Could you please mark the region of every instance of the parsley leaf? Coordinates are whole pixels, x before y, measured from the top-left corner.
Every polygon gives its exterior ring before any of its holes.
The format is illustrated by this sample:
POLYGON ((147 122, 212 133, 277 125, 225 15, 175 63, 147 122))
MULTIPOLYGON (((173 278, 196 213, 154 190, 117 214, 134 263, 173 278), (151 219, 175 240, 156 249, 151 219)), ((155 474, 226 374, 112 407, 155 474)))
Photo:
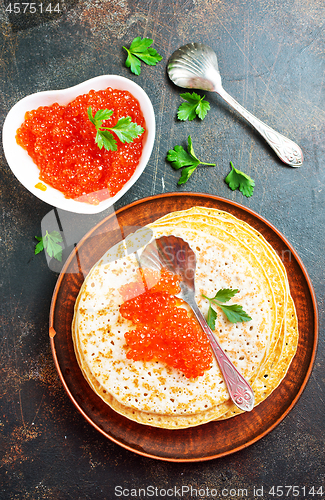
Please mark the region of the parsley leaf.
POLYGON ((149 46, 153 43, 153 39, 148 38, 135 37, 129 48, 123 47, 127 52, 128 56, 125 62, 125 66, 131 70, 131 72, 139 76, 141 72, 141 61, 149 65, 153 66, 157 64, 162 58, 154 48, 149 46))
POLYGON ((97 130, 97 135, 96 133, 95 141, 100 149, 104 148, 108 150, 116 151, 117 149, 117 143, 113 136, 110 132, 103 130, 97 130))
POLYGON ((227 305, 223 305, 219 304, 219 306, 225 314, 230 322, 232 323, 241 322, 245 322, 251 320, 252 318, 244 311, 242 306, 237 304, 227 305))
POLYGON ((101 109, 96 112, 95 117, 92 116, 92 111, 90 106, 87 110, 89 120, 95 125, 96 129, 100 127, 101 127, 103 121, 106 120, 112 116, 113 112, 112 110, 105 109, 101 109))
POLYGON ((201 97, 196 93, 194 92, 191 94, 188 92, 179 95, 186 101, 179 106, 177 115, 178 119, 184 121, 188 119, 190 121, 194 119, 197 115, 202 121, 204 119, 207 113, 210 109, 209 103, 205 100, 205 96, 201 97))
POLYGON ((176 145, 173 150, 169 150, 168 153, 167 157, 167 161, 171 162, 172 166, 176 170, 192 164, 196 167, 199 163, 199 161, 186 151, 185 151, 183 147, 179 145, 176 145))
POLYGON ((39 243, 36 245, 34 253, 36 255, 45 249, 51 259, 53 257, 57 260, 61 262, 62 260, 62 247, 59 243, 63 241, 61 234, 57 231, 53 231, 49 234, 46 230, 46 234, 42 237, 35 236, 39 243))
POLYGON ((217 313, 211 306, 211 304, 210 303, 207 315, 207 322, 209 327, 213 330, 215 330, 215 322, 217 318, 217 313))
POLYGON ((222 303, 227 302, 238 293, 239 290, 237 289, 220 289, 212 300, 217 300, 217 301, 222 303))
POLYGON ((122 143, 129 143, 144 132, 143 128, 132 121, 131 117, 121 117, 114 127, 103 127, 102 122, 112 116, 113 112, 112 110, 105 109, 101 109, 96 112, 95 116, 93 116, 91 107, 88 107, 87 111, 88 117, 91 122, 95 127, 97 132, 96 134, 95 141, 100 149, 104 148, 108 150, 117 151, 117 143, 113 135, 110 131, 114 132, 122 143))
POLYGON ((209 298, 203 294, 201 295, 209 301, 209 308, 207 316, 207 322, 210 328, 213 330, 215 329, 215 322, 217 318, 217 313, 212 307, 212 305, 216 305, 221 308, 221 309, 231 323, 242 322, 248 321, 252 319, 243 309, 241 305, 237 304, 225 305, 224 303, 229 301, 239 291, 236 289, 220 289, 213 298, 209 298))
POLYGON ((225 179, 225 181, 229 186, 233 190, 239 189, 244 196, 249 197, 253 195, 255 183, 254 180, 250 178, 247 174, 238 170, 233 166, 232 161, 230 164, 232 169, 225 179))
POLYGON ((129 143, 133 142, 133 139, 137 137, 143 133, 144 129, 140 126, 133 122, 130 116, 120 118, 115 126, 111 128, 118 137, 122 143, 129 143))
POLYGON ((191 137, 188 135, 188 151, 185 151, 183 147, 179 145, 175 145, 174 149, 168 151, 167 157, 167 161, 171 163, 172 167, 177 170, 181 168, 185 167, 178 182, 179 185, 186 183, 189 178, 193 173, 199 165, 214 166, 216 164, 209 163, 205 163, 198 159, 195 154, 193 149, 191 137))
POLYGON ((36 244, 34 254, 35 252, 35 256, 36 255, 42 251, 44 250, 43 238, 42 237, 38 237, 36 235, 35 238, 40 242, 36 244))

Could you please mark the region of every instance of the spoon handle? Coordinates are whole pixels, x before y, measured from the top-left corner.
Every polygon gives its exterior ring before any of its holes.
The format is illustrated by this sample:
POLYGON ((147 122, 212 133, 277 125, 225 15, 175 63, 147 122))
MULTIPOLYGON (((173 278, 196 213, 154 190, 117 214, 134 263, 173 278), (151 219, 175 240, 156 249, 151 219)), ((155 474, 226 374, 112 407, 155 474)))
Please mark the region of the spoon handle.
POLYGON ((242 116, 258 131, 275 152, 282 161, 292 167, 300 167, 303 162, 303 154, 299 146, 264 123, 253 115, 242 106, 221 87, 218 84, 218 90, 215 90, 222 98, 242 116))
POLYGON ((251 411, 254 406, 254 394, 252 389, 248 383, 235 367, 231 361, 227 356, 217 341, 213 333, 197 305, 195 301, 188 305, 190 305, 200 325, 209 338, 210 344, 224 378, 230 397, 237 407, 244 411, 251 411))

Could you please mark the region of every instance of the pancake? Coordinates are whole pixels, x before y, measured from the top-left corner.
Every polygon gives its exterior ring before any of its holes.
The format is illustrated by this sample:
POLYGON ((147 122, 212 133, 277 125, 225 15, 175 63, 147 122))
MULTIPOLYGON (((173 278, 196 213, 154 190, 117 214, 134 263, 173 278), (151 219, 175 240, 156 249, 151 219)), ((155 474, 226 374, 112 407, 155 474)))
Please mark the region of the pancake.
MULTIPOLYGON (((173 225, 183 225, 200 224, 201 230, 204 229, 210 233, 217 233, 219 238, 229 238, 229 233, 233 235, 232 245, 237 247, 238 251, 244 252, 247 258, 257 260, 264 268, 268 270, 267 274, 271 284, 275 301, 276 312, 275 313, 276 323, 273 329, 273 340, 268 353, 268 357, 276 353, 275 349, 276 345, 282 342, 284 337, 278 334, 281 331, 284 320, 286 304, 288 295, 288 283, 284 266, 273 249, 259 233, 248 225, 239 220, 227 213, 212 209, 203 209, 199 207, 195 207, 187 211, 174 213, 172 220, 173 225)), ((168 215, 160 219, 158 223, 165 226, 171 216, 168 215)))
MULTIPOLYGON (((211 297, 221 288, 235 288, 239 290, 234 300, 253 318, 250 322, 231 324, 219 310, 215 333, 221 346, 237 368, 253 387, 256 405, 265 400, 279 384, 285 375, 296 351, 298 339, 297 319, 284 266, 274 250, 256 230, 228 213, 203 207, 195 207, 189 210, 171 213, 149 225, 144 232, 147 244, 149 234, 152 239, 173 234, 187 241, 196 255, 197 263, 195 278, 197 302, 203 314, 207 314, 209 303, 201 294, 211 297)), ((76 301, 72 329, 72 335, 76 356, 81 370, 92 389, 113 409, 126 417, 143 424, 171 429, 182 428, 199 425, 212 420, 232 417, 242 412, 230 400, 225 384, 217 363, 214 358, 211 368, 194 380, 186 378, 183 373, 158 361, 134 361, 126 358, 127 348, 124 336, 134 325, 120 315, 119 308, 123 301, 120 291, 121 286, 134 281, 138 267, 138 260, 145 245, 141 246, 141 231, 139 238, 135 237, 137 253, 123 242, 111 249, 97 262, 84 281, 76 301)))

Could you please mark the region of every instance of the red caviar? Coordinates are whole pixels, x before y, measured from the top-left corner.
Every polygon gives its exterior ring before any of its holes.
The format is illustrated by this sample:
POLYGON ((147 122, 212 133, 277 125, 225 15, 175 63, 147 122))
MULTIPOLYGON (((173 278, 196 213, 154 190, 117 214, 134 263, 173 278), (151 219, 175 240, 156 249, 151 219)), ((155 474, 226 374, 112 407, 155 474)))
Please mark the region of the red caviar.
POLYGON ((41 171, 39 177, 44 182, 62 192, 66 198, 71 198, 90 203, 97 204, 104 199, 114 196, 132 176, 139 162, 143 147, 143 133, 131 143, 123 143, 113 134, 117 142, 117 151, 109 151, 104 148, 100 149, 95 142, 96 130, 88 118, 87 110, 90 105, 94 115, 100 109, 109 109, 114 110, 112 116, 103 122, 103 126, 113 127, 121 117, 130 116, 132 121, 145 128, 145 121, 138 102, 129 91, 108 88, 99 92, 92 90, 87 94, 81 95, 65 106, 55 103, 50 106, 44 106, 26 113, 24 122, 17 131, 16 138, 17 143, 25 149, 41 171))
POLYGON ((208 339, 195 319, 190 317, 186 309, 180 306, 182 301, 174 296, 180 291, 179 284, 179 278, 163 269, 159 278, 155 272, 146 270, 144 275, 140 270, 140 275, 136 281, 127 286, 121 287, 120 291, 125 302, 119 307, 121 315, 135 324, 135 328, 124 335, 129 349, 126 354, 128 359, 148 361, 158 360, 181 371, 188 378, 196 378, 210 368, 212 360, 212 355, 208 339), (137 296, 136 292, 141 292, 137 296))

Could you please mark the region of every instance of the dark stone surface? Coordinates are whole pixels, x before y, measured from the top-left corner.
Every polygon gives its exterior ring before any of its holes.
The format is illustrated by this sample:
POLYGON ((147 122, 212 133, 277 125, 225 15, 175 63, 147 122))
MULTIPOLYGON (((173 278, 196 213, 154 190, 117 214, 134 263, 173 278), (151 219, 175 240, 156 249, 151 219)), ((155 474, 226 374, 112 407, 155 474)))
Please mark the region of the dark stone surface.
MULTIPOLYGON (((53 363, 48 336, 48 317, 51 299, 58 274, 48 268, 44 254, 34 256, 35 236, 40 234, 42 218, 53 208, 28 193, 10 171, 1 148, 0 165, 1 217, 0 221, 1 267, 0 310, 1 323, 0 358, 0 499, 114 499, 116 485, 128 489, 121 498, 140 497, 139 488, 193 488, 192 494, 184 492, 183 498, 195 498, 195 487, 199 498, 209 498, 209 489, 218 489, 218 497, 229 498, 258 498, 254 488, 264 488, 263 498, 279 498, 268 493, 272 486, 298 485, 301 498, 325 498, 324 440, 324 267, 325 194, 324 153, 324 22, 325 6, 323 0, 259 0, 178 0, 152 0, 148 1, 106 0, 98 2, 76 1, 60 2, 61 13, 25 15, 8 14, 8 0, 0 3, 1 84, 1 124, 12 105, 25 95, 42 90, 69 87, 89 78, 106 73, 118 74, 134 80, 146 90, 154 106, 157 121, 156 142, 148 166, 136 184, 117 204, 115 208, 150 195, 171 191, 205 192, 234 200, 258 212, 276 226, 297 250, 309 273, 318 298, 320 327, 318 354, 310 380, 298 403, 280 425, 264 438, 248 448, 225 458, 200 463, 168 463, 138 456, 107 440, 87 423, 72 405, 59 380, 53 363), (208 95, 211 109, 205 120, 181 123, 175 119, 181 90, 171 84, 166 74, 166 62, 173 50, 190 41, 206 42, 216 50, 225 89, 255 115, 298 143, 304 151, 305 160, 302 169, 293 169, 282 164, 259 136, 215 95, 208 95), (190 134, 198 157, 217 164, 216 168, 200 167, 185 186, 177 187, 178 174, 165 160, 167 151, 176 144, 185 145, 190 134), (132 75, 124 65, 125 53, 122 48, 138 35, 151 37, 163 60, 155 67, 143 66, 141 76, 132 75), (248 200, 239 191, 232 192, 224 182, 230 161, 255 179, 255 194, 248 200), (307 492, 312 486, 323 489, 323 495, 312 495, 307 492)), ((93 225, 109 212, 76 220, 85 228, 93 225)), ((159 492, 152 498, 163 498, 163 492, 159 492)), ((180 498, 176 489, 172 498, 180 498)))

